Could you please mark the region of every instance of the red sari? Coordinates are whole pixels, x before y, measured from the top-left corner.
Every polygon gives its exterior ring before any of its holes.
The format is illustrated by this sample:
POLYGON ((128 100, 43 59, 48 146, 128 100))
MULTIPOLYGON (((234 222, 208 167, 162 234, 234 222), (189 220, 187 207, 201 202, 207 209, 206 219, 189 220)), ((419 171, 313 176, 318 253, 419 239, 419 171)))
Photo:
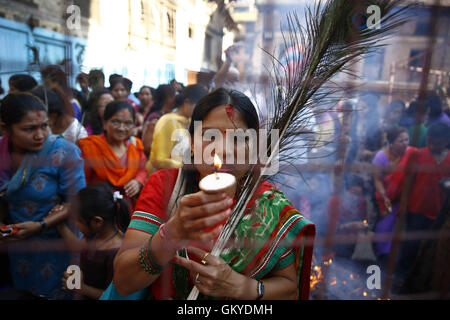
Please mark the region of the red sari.
MULTIPOLYGON (((286 267, 293 263, 298 273, 298 299, 309 299, 309 289, 310 271, 313 246, 311 242, 305 242, 313 239, 315 234, 315 226, 301 215, 280 192, 275 190, 271 184, 264 182, 257 191, 244 213, 244 218, 239 224, 233 236, 235 243, 239 243, 241 247, 232 248, 220 256, 236 271, 256 279, 260 279, 272 271, 286 267), (255 234, 259 235, 254 244, 250 246, 245 244, 253 243, 255 234), (271 218, 269 223, 263 220, 266 216, 271 218), (257 209, 252 208, 254 203, 257 209)), ((158 231, 161 224, 167 220, 167 207, 178 176, 178 169, 163 169, 151 175, 141 194, 128 229, 146 233, 152 235, 158 231)), ((157 280, 152 284, 150 297, 158 299, 182 299, 186 297, 192 287, 192 282, 188 280, 188 274, 185 268, 171 264, 163 270, 163 271, 157 280)))

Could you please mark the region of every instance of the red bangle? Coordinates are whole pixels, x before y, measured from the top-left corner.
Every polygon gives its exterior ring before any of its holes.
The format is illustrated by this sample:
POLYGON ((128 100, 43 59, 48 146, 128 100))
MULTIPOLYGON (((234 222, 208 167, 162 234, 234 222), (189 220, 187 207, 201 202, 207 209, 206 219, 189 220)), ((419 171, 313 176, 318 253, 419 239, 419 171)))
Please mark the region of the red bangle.
POLYGON ((166 238, 166 234, 164 230, 165 223, 161 225, 159 231, 160 237, 171 247, 175 250, 178 251, 184 248, 185 247, 179 246, 178 246, 171 241, 167 236, 166 238))

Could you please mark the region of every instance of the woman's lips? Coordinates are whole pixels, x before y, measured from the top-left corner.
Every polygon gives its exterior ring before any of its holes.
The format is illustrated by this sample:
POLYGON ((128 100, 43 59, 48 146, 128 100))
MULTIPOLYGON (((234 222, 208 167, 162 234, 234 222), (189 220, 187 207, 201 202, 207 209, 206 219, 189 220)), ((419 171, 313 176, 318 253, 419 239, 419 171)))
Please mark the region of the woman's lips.
POLYGON ((41 147, 42 146, 44 142, 37 142, 33 143, 34 147, 41 147))

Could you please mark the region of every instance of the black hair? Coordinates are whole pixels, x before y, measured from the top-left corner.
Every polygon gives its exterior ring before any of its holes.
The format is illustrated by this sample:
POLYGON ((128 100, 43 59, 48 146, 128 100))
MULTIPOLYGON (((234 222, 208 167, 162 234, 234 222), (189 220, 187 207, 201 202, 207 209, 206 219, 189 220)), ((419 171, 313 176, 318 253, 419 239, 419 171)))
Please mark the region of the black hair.
POLYGON ((69 99, 69 100, 73 98, 73 93, 69 85, 68 80, 68 74, 62 70, 60 66, 56 65, 51 65, 40 71, 42 72, 41 73, 43 81, 44 79, 44 84, 45 84, 49 81, 59 86, 60 88, 69 99))
POLYGON ((88 80, 88 74, 87 74, 83 72, 79 73, 76 77, 76 81, 79 82, 81 80, 89 81, 88 80))
POLYGON ((122 199, 114 200, 113 191, 107 184, 93 184, 82 189, 77 193, 79 200, 79 215, 88 225, 95 216, 102 217, 104 221, 110 223, 115 223, 121 231, 125 231, 127 228, 130 221, 130 216, 128 203, 122 199))
POLYGON ((176 95, 176 91, 175 90, 172 86, 167 84, 162 84, 164 85, 159 85, 155 91, 153 96, 154 102, 154 104, 144 120, 145 121, 152 112, 156 112, 161 110, 163 107, 166 100, 170 97, 172 97, 176 95))
POLYGON ((62 91, 62 90, 57 87, 50 89, 43 86, 39 86, 32 91, 32 93, 44 101, 47 100, 47 113, 49 114, 56 113, 58 117, 68 114, 69 115, 74 116, 74 110, 72 106, 62 91))
POLYGON ((257 130, 259 129, 259 120, 257 112, 251 100, 244 94, 236 90, 228 90, 223 88, 219 88, 209 93, 199 100, 193 112, 189 129, 191 136, 194 134, 194 121, 202 121, 212 109, 222 105, 230 105, 237 109, 241 113, 249 128, 257 130))
POLYGON ((133 119, 134 122, 135 120, 135 111, 133 107, 129 102, 125 101, 113 101, 106 106, 104 113, 103 120, 105 121, 109 120, 112 116, 121 110, 125 109, 129 111, 132 115, 133 119))
POLYGON ((105 94, 111 95, 111 93, 107 88, 103 88, 95 91, 90 94, 87 104, 86 116, 83 122, 83 126, 90 125, 94 135, 100 134, 104 131, 103 126, 102 120, 98 114, 98 104, 101 97, 105 94))
POLYGON ((24 92, 30 91, 38 85, 37 81, 32 76, 25 74, 16 74, 12 76, 9 79, 10 84, 19 91, 24 92))
POLYGON ((152 95, 152 98, 155 94, 155 89, 152 87, 146 85, 142 86, 139 90, 138 95, 142 90, 142 89, 146 88, 149 89, 152 95))
POLYGON ((116 78, 122 78, 122 76, 118 74, 111 74, 108 79, 110 84, 110 87, 112 87, 112 81, 116 78))
POLYGON ((120 76, 117 76, 110 79, 110 88, 108 88, 112 91, 115 86, 120 83, 121 84, 124 86, 125 90, 126 90, 129 92, 131 91, 131 87, 132 85, 131 81, 120 76))
POLYGON ((100 80, 104 85, 105 77, 105 76, 102 70, 94 69, 90 71, 88 75, 88 86, 92 88, 92 87, 96 86, 99 82, 100 80))
POLYGON ((447 124, 443 123, 436 123, 427 128, 427 138, 428 138, 433 141, 449 141, 450 139, 450 128, 447 124))
POLYGON ((124 81, 126 85, 125 88, 128 89, 128 92, 131 92, 133 84, 133 82, 129 79, 124 77, 123 80, 124 81))
POLYGON ((183 88, 181 92, 176 96, 175 101, 175 108, 179 108, 184 102, 186 99, 191 103, 195 105, 200 99, 208 93, 204 86, 197 84, 193 85, 188 85, 187 87, 183 88))
POLYGON ((0 114, 0 118, 2 122, 4 122, 7 127, 20 122, 25 115, 29 112, 34 111, 46 111, 44 104, 39 98, 29 93, 13 93, 8 95, 1 101, 0 114))
POLYGON ((386 137, 388 141, 390 144, 394 143, 398 136, 403 133, 408 133, 408 131, 406 128, 399 126, 395 126, 397 127, 393 127, 388 130, 387 129, 386 137))

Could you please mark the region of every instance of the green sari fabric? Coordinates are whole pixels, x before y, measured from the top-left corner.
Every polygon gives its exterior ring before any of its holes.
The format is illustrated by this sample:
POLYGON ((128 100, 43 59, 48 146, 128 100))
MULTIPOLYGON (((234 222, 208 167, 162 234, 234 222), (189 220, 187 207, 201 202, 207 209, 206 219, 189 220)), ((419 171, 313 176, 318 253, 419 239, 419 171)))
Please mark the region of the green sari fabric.
MULTIPOLYGON (((239 223, 221 257, 235 271, 255 279, 263 279, 270 276, 271 272, 281 269, 293 264, 298 274, 297 299, 309 299, 309 290, 310 272, 315 231, 315 225, 303 217, 299 211, 295 209, 285 195, 268 182, 263 182, 247 206, 242 219, 239 223)), ((149 179, 142 193, 128 229, 143 232, 151 236, 157 232, 161 224, 167 220, 167 205, 180 176, 177 169, 165 169, 154 173, 149 179), (159 190, 161 185, 167 187, 165 191, 159 190)), ((150 288, 150 298, 163 299, 186 299, 193 286, 192 279, 189 278, 189 272, 183 267, 170 263, 150 288)), ((194 192, 187 186, 182 194, 194 192)), ((185 250, 179 250, 178 255, 186 255, 185 250)), ((212 299, 201 295, 198 299, 212 299)))

